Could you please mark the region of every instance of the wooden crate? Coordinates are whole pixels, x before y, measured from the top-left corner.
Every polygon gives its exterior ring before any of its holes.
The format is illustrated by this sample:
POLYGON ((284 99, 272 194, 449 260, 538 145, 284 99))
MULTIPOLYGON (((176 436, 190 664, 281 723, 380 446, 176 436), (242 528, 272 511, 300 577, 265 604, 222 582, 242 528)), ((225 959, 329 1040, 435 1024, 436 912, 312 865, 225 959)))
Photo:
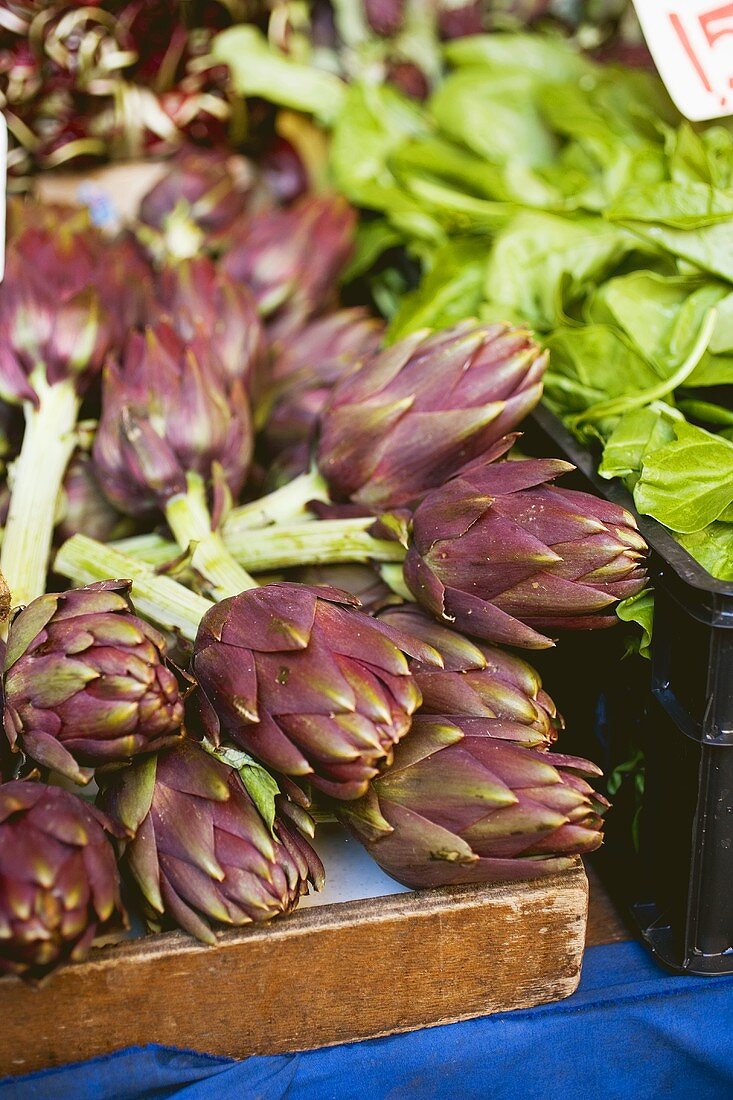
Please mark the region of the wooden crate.
MULTIPOLYGON (((448 888, 309 905, 268 925, 223 933, 217 947, 207 947, 181 933, 149 936, 95 952, 88 961, 60 968, 41 988, 31 988, 12 978, 1 979, 0 1075, 18 1074, 151 1042, 237 1057, 307 1049, 461 1020, 507 1009, 524 1008, 569 996, 578 985, 586 929, 588 885, 580 860, 568 873, 537 881, 513 884, 448 888)), ((385 877, 386 889, 401 889, 385 877)))

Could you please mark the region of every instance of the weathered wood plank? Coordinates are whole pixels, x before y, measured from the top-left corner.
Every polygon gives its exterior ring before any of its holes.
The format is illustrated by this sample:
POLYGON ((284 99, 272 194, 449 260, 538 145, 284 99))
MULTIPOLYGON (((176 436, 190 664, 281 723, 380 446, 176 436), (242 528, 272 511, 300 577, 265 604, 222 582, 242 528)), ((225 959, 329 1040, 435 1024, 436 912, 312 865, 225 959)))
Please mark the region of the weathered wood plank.
POLYGON ((425 891, 305 909, 269 925, 224 933, 217 947, 207 948, 179 933, 149 937, 97 952, 90 961, 62 968, 37 990, 12 979, 0 979, 0 1074, 15 1074, 101 1054, 124 1046, 156 1042, 232 1056, 298 1050, 414 1029, 512 1008, 523 1008, 569 996, 578 984, 586 926, 587 880, 579 860, 576 868, 565 874, 534 882, 425 891))

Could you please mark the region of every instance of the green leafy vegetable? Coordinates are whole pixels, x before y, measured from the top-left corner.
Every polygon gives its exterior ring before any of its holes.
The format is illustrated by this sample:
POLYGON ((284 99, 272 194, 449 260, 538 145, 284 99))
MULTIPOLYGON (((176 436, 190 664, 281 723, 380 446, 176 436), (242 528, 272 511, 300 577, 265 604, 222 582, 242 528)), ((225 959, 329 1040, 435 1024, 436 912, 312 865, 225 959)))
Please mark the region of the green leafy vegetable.
POLYGON ((581 54, 562 42, 532 34, 493 34, 457 39, 448 43, 444 50, 448 63, 454 66, 475 66, 493 71, 504 69, 541 78, 545 81, 577 80, 586 77, 594 71, 594 66, 581 54))
POLYGON ((652 188, 629 190, 612 205, 607 214, 608 220, 627 222, 645 222, 656 225, 687 229, 696 229, 727 222, 733 212, 733 195, 716 189, 701 182, 670 182, 658 184, 652 188))
POLYGON ((650 648, 653 630, 654 610, 654 597, 652 589, 645 589, 644 591, 621 602, 617 608, 617 614, 622 621, 635 623, 641 627, 641 632, 638 642, 638 652, 647 659, 650 655, 650 648))
POLYGON ((354 202, 373 212, 361 233, 349 276, 364 275, 385 250, 400 245, 423 265, 418 288, 409 287, 400 269, 380 270, 370 285, 390 324, 390 340, 420 328, 447 326, 468 317, 517 323, 534 329, 551 353, 544 387, 546 400, 576 434, 600 451, 600 474, 625 481, 639 509, 667 525, 714 576, 729 576, 733 503, 733 127, 724 123, 693 126, 679 118, 660 81, 649 73, 598 65, 561 40, 537 35, 496 33, 447 43, 443 58, 451 71, 436 83, 427 104, 419 105, 390 88, 365 82, 343 90, 332 142, 332 172, 337 185, 354 202))
POLYGON ((547 338, 545 343, 550 352, 550 366, 545 383, 545 393, 552 406, 563 416, 576 415, 613 398, 626 398, 656 385, 661 379, 660 372, 639 353, 624 332, 610 325, 591 324, 580 327, 568 325, 558 329, 547 338))
POLYGON ((486 297, 494 303, 506 306, 523 316, 535 328, 546 332, 564 321, 568 309, 583 298, 596 283, 611 274, 638 244, 632 235, 597 218, 583 217, 571 220, 553 214, 526 211, 521 213, 498 235, 489 261, 486 284, 486 297))
POLYGON ((726 515, 733 504, 733 443, 684 421, 674 421, 675 439, 649 454, 644 460, 640 476, 634 492, 635 505, 642 513, 651 515, 676 532, 689 533, 698 531, 726 515))
POLYGON ((346 87, 339 77, 306 64, 298 62, 275 50, 256 27, 249 25, 236 25, 223 32, 214 39, 211 53, 216 60, 229 66, 234 87, 241 95, 249 97, 258 96, 277 104, 312 114, 326 122, 332 121, 340 112, 346 87))
POLYGON ((483 300, 487 253, 485 242, 479 239, 471 238, 449 243, 436 253, 432 268, 424 277, 419 287, 406 296, 390 325, 389 336, 392 341, 418 329, 447 327, 467 317, 476 316, 483 300))
POLYGON ((721 580, 733 582, 733 522, 716 522, 702 530, 678 536, 679 542, 711 575, 721 580))
POLYGON ((389 156, 409 138, 427 132, 428 125, 423 113, 414 103, 389 86, 358 84, 346 90, 333 134, 331 149, 331 167, 337 186, 354 202, 395 215, 410 212, 419 218, 422 214, 420 204, 413 201, 398 184, 389 166, 389 156))
POLYGON ((622 478, 630 490, 634 488, 641 473, 645 457, 674 440, 675 434, 672 422, 668 417, 650 408, 642 408, 631 411, 621 418, 606 441, 599 472, 604 478, 622 478))
POLYGON ((494 164, 503 164, 509 161, 535 168, 552 163, 557 153, 558 143, 543 121, 540 109, 542 81, 532 79, 525 72, 486 70, 470 68, 458 71, 446 79, 433 96, 429 105, 431 113, 442 132, 459 141, 494 164))

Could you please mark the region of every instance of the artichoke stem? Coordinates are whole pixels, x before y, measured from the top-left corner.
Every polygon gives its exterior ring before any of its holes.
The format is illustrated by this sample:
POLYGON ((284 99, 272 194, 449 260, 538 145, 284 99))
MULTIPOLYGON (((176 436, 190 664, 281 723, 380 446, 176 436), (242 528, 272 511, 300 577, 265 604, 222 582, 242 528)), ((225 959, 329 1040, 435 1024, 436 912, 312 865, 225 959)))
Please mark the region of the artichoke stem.
POLYGON ((240 532, 281 523, 291 523, 309 521, 315 518, 307 509, 308 503, 313 500, 329 502, 330 498, 327 485, 320 473, 316 469, 295 478, 288 484, 256 500, 232 510, 224 525, 225 540, 230 536, 240 532))
POLYGON ((155 533, 148 533, 117 540, 109 544, 114 549, 139 562, 144 563, 155 568, 164 567, 179 556, 180 550, 176 544, 155 533))
POLYGON ((177 632, 191 641, 195 640, 201 618, 213 606, 212 602, 194 593, 169 577, 156 575, 149 566, 125 555, 112 547, 82 535, 76 535, 64 543, 58 552, 54 564, 55 571, 79 585, 110 579, 128 579, 132 581, 132 599, 139 614, 169 631, 177 632))
MULTIPOLYGON (((255 573, 305 565, 350 563, 374 561, 385 562, 402 562, 406 553, 398 542, 373 538, 367 530, 374 522, 372 517, 273 526, 255 533, 250 530, 232 531, 226 526, 222 532, 225 547, 241 566, 255 573)), ((138 560, 157 566, 165 565, 177 556, 178 546, 155 535, 142 535, 114 543, 115 547, 138 560)))
POLYGON ((236 560, 255 572, 305 565, 363 562, 371 560, 388 561, 403 561, 405 549, 396 541, 375 539, 367 532, 374 522, 373 517, 339 520, 327 520, 311 523, 276 526, 256 532, 225 530, 225 543, 236 560))
POLYGON ((184 551, 193 546, 191 565, 203 578, 210 593, 215 600, 221 600, 257 586, 257 582, 233 558, 218 531, 212 529, 212 520, 206 501, 205 491, 202 479, 198 475, 188 474, 188 491, 184 494, 178 494, 167 502, 165 512, 168 524, 180 548, 184 551))
POLYGON ((408 601, 414 602, 415 598, 405 583, 403 573, 402 566, 395 564, 383 564, 379 570, 381 578, 386 585, 397 595, 408 601))
POLYGON ((49 386, 45 379, 45 372, 37 371, 32 380, 40 402, 37 407, 28 401, 23 405, 26 425, 20 454, 13 467, 12 486, 8 517, 0 554, 0 568, 9 586, 13 605, 25 605, 45 592, 58 500, 65 472, 76 444, 75 429, 80 403, 73 382, 65 381, 49 386))

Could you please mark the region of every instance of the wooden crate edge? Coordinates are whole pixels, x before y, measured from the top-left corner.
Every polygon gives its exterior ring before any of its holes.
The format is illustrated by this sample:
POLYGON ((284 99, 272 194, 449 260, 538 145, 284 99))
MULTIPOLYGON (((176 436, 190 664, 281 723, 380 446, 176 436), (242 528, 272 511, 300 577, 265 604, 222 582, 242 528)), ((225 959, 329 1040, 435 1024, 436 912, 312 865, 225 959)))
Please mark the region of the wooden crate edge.
POLYGON ((566 874, 522 883, 433 890, 306 909, 272 925, 225 933, 217 947, 207 948, 176 933, 101 950, 93 960, 64 967, 42 989, 30 989, 10 979, 0 980, 4 1025, 0 1032, 0 1073, 17 1074, 151 1042, 234 1057, 310 1049, 453 1022, 511 1008, 525 1008, 571 995, 579 980, 587 913, 587 880, 579 860, 566 874))

